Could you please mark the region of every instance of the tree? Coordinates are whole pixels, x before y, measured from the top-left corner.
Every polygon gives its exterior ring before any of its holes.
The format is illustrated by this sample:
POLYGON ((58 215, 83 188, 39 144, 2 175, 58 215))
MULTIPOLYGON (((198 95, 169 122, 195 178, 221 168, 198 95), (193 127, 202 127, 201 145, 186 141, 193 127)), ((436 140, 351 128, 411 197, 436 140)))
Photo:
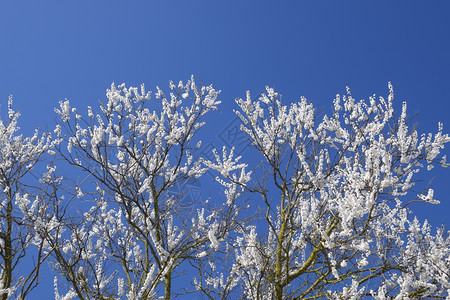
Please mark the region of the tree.
POLYGON ((168 299, 174 298, 172 283, 174 276, 184 276, 177 273, 177 268, 185 262, 200 260, 217 247, 218 240, 232 228, 235 211, 230 205, 217 205, 210 209, 203 203, 187 203, 181 200, 190 183, 204 174, 207 169, 195 154, 202 145, 196 134, 204 124, 203 117, 220 103, 217 99, 219 93, 210 86, 197 87, 193 79, 186 83, 170 84, 170 95, 166 96, 158 87, 154 96, 157 100, 151 99, 151 92, 146 92, 143 85, 140 89, 113 85, 107 92, 108 103, 101 105, 97 114, 89 107, 85 118, 75 108, 71 108, 68 100, 60 103, 60 108, 56 110, 62 119, 55 131, 59 139, 57 150, 63 161, 81 170, 86 178, 74 186, 71 201, 82 200, 95 202, 91 208, 79 203, 79 215, 63 213, 59 214, 60 229, 48 235, 47 240, 56 262, 55 267, 69 285, 65 298, 77 297, 81 299, 111 299, 117 297, 126 297, 130 299, 151 299, 158 296, 168 299), (178 195, 170 192, 176 186, 182 188, 178 195))
POLYGON ((425 168, 430 169, 437 165, 448 166, 440 151, 450 139, 439 122, 437 134, 420 134, 408 125, 405 102, 398 116, 394 111, 394 92, 389 83, 389 97, 357 101, 349 94, 335 97, 333 114, 320 116, 305 98, 288 106, 282 103, 280 95, 270 88, 257 99, 237 99, 237 114, 242 122, 241 129, 253 147, 246 162, 231 149, 213 150, 214 160, 201 156, 203 149, 199 134, 208 113, 217 109, 219 92, 211 86, 198 86, 192 77, 188 82, 171 83, 168 96, 159 87, 154 95, 142 88, 112 85, 107 92, 107 101, 96 110, 88 106, 84 116, 65 99, 56 110, 59 117, 54 140, 47 134, 24 138, 18 134, 17 121, 19 114, 11 109, 10 99, 7 124, 0 122, 0 174, 1 194, 0 236, 1 298, 6 299, 13 296, 24 299, 37 284, 43 262, 50 256, 55 276, 55 299, 171 299, 194 293, 210 299, 448 299, 450 295, 450 237, 444 226, 433 231, 427 221, 422 223, 410 213, 413 202, 439 203, 434 197, 434 191, 417 184, 417 173, 425 168), (211 198, 187 201, 184 197, 195 180, 199 180, 207 171, 215 174, 219 187, 212 186, 211 198), (42 177, 37 163, 46 160, 45 155, 53 156, 42 177), (23 269, 25 258, 34 258, 34 265, 23 269))
MULTIPOLYGON (((17 299, 23 299, 37 286, 41 267, 49 253, 44 251, 45 242, 39 235, 51 224, 42 220, 47 220, 48 214, 51 210, 47 205, 45 190, 41 190, 37 174, 32 174, 38 163, 42 160, 42 156, 53 147, 48 134, 39 135, 37 129, 32 137, 24 137, 18 133, 19 128, 17 124, 20 113, 12 109, 12 97, 10 96, 8 103, 7 122, 0 120, 0 299, 7 299, 13 295, 17 299), (25 267, 23 261, 32 259, 34 264, 28 263, 29 267, 25 267), (37 250, 31 249, 32 245, 37 246, 37 250)), ((39 180, 45 183, 48 172, 39 180)))
MULTIPOLYGON (((380 299, 436 299, 450 297, 450 238, 444 228, 438 228, 434 236, 428 222, 421 223, 410 215, 409 204, 419 201, 435 204, 439 203, 433 196, 433 190, 418 195, 411 193, 415 182, 412 178, 426 165, 429 170, 438 162, 437 157, 444 144, 450 141, 450 136, 442 134, 442 123, 435 134, 420 135, 407 126, 406 102, 399 117, 395 115, 393 105, 394 94, 391 84, 388 99, 372 97, 367 101, 356 101, 347 89, 347 96, 336 96, 332 115, 318 118, 312 104, 303 98, 289 106, 283 105, 279 95, 270 88, 255 101, 250 96, 236 101, 240 109, 236 113, 242 121, 241 130, 246 134, 254 149, 253 156, 259 155, 260 165, 254 170, 252 181, 231 172, 237 165, 224 156, 216 155, 216 160, 205 163, 219 172, 218 181, 223 185, 247 192, 254 208, 264 208, 259 219, 250 224, 244 224, 222 246, 234 249, 235 254, 228 271, 205 265, 197 281, 197 288, 211 298, 225 297, 234 292, 235 298, 256 299, 359 299, 365 297, 380 299)), ((440 162, 443 167, 448 166, 444 156, 440 162)))

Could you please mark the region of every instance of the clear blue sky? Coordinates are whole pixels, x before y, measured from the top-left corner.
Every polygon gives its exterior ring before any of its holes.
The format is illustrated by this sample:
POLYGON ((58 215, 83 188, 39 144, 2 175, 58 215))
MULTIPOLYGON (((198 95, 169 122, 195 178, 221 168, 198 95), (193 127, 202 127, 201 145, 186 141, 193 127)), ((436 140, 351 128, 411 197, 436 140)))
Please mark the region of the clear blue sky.
MULTIPOLYGON (((124 1, 19 1, 7 0, 0 3, 0 101, 2 114, 5 110, 9 93, 14 95, 15 107, 22 111, 21 126, 24 132, 31 133, 36 126, 53 128, 56 115, 53 110, 61 99, 68 98, 75 107, 84 108, 105 99, 105 91, 112 82, 133 85, 145 83, 148 89, 154 89, 155 85, 166 87, 169 80, 186 80, 192 74, 222 90, 223 112, 211 126, 219 130, 230 116, 235 97, 244 97, 246 89, 258 94, 267 84, 281 93, 286 101, 293 101, 304 95, 318 107, 329 112, 335 93, 344 93, 348 84, 355 98, 366 98, 372 94, 387 95, 387 81, 393 82, 398 108, 402 101, 407 101, 409 114, 419 111, 419 131, 437 131, 437 121, 443 121, 445 133, 450 131, 450 1, 414 1, 410 0, 380 1, 124 1)), ((445 220, 449 223, 450 201, 450 168, 428 174, 436 177, 433 183, 436 198, 441 200, 441 206, 417 206, 420 219, 429 218, 435 227, 445 220)))

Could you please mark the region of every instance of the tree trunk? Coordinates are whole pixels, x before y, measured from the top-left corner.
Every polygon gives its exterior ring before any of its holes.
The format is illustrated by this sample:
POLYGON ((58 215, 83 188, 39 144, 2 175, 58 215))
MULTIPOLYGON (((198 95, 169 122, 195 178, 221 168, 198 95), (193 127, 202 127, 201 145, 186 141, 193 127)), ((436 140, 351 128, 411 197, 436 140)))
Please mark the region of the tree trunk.
POLYGON ((164 276, 165 280, 165 284, 164 299, 166 300, 170 300, 171 292, 171 270, 169 270, 164 276))
POLYGON ((283 288, 282 267, 284 261, 283 254, 283 246, 286 232, 287 228, 287 220, 285 206, 285 185, 283 184, 282 196, 280 204, 280 216, 282 224, 281 225, 280 231, 277 238, 276 258, 275 267, 275 300, 283 300, 283 288))
MULTIPOLYGON (((12 204, 10 199, 7 204, 6 211, 6 218, 7 228, 6 232, 4 236, 4 268, 2 276, 2 289, 6 289, 10 288, 12 280, 12 262, 13 258, 12 251, 12 204)), ((1 296, 1 300, 8 300, 8 293, 3 293, 1 296)))

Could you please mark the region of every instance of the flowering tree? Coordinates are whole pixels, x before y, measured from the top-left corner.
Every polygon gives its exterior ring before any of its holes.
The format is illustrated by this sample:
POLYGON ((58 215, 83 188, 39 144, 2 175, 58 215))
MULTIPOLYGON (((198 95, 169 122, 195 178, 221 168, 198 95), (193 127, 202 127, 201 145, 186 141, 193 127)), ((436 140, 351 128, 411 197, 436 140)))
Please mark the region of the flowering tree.
POLYGON ((219 172, 217 180, 224 186, 236 193, 246 191, 254 208, 263 208, 260 218, 252 223, 242 225, 223 245, 234 251, 234 258, 227 269, 215 267, 213 260, 203 268, 196 281, 197 288, 210 298, 223 298, 232 293, 247 299, 357 299, 368 297, 379 299, 417 299, 450 297, 450 237, 443 227, 433 234, 429 224, 410 217, 409 203, 420 201, 436 204, 440 202, 433 198, 433 190, 417 195, 410 192, 415 183, 412 177, 426 165, 430 170, 436 162, 448 167, 444 157, 437 161, 438 154, 450 137, 442 134, 442 123, 436 134, 420 135, 406 124, 406 102, 399 116, 394 115, 393 103, 394 93, 391 84, 388 99, 370 97, 368 101, 357 101, 349 94, 335 97, 333 115, 318 119, 312 104, 303 98, 289 106, 283 105, 278 94, 269 88, 259 99, 253 101, 248 93, 246 99, 236 99, 240 110, 235 111, 242 121, 241 130, 246 134, 261 162, 254 172, 251 180, 246 176, 239 176, 231 170, 242 167, 225 155, 216 155, 216 161, 210 161, 205 164, 219 172))
MULTIPOLYGON (((202 145, 196 134, 204 124, 203 117, 220 103, 217 99, 218 92, 211 86, 198 87, 192 79, 186 83, 170 84, 170 94, 166 95, 158 87, 153 99, 142 85, 140 89, 113 85, 107 92, 108 103, 101 105, 98 114, 88 106, 87 116, 83 116, 66 101, 60 103, 60 108, 56 110, 62 120, 55 130, 59 144, 57 150, 64 161, 84 172, 86 178, 74 186, 74 193, 71 197, 73 204, 78 200, 93 201, 95 205, 79 204, 78 209, 81 213, 77 215, 60 213, 61 228, 48 236, 48 245, 53 251, 56 262, 55 267, 69 285, 64 299, 75 297, 82 299, 107 299, 119 297, 130 299, 151 299, 158 296, 169 299, 174 297, 172 283, 174 276, 183 276, 176 270, 186 262, 193 262, 202 259, 218 247, 218 242, 232 227, 235 216, 231 203, 208 208, 207 204, 182 201, 182 197, 191 181, 203 175, 207 169, 195 154, 202 145), (176 186, 179 194, 175 194, 170 190, 176 186)), ((55 281, 55 294, 59 299, 58 285, 55 281)))
MULTIPOLYGON (((48 251, 44 251, 44 241, 41 237, 46 225, 41 221, 47 218, 50 211, 46 201, 45 190, 40 190, 35 174, 31 176, 33 170, 44 154, 52 148, 49 135, 39 135, 37 130, 32 137, 24 137, 18 133, 19 128, 17 124, 20 113, 12 109, 12 97, 9 97, 7 119, 6 121, 0 120, 0 299, 7 299, 12 296, 18 299, 24 299, 38 283, 38 278, 43 261, 48 257, 48 251), (27 263, 28 267, 22 261, 33 259, 33 263, 27 263), (38 248, 31 249, 34 244, 38 248)), ((39 181, 46 182, 45 176, 39 181)))

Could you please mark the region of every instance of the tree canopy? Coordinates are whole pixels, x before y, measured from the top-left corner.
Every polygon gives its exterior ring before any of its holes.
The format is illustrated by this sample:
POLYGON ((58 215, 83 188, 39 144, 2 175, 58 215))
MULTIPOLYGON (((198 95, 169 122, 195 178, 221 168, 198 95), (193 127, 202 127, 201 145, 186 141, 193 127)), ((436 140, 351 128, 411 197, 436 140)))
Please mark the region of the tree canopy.
POLYGON ((38 283, 44 263, 49 263, 53 273, 56 299, 170 299, 193 296, 212 299, 450 299, 450 237, 444 226, 434 230, 427 221, 420 221, 412 212, 415 202, 437 204, 432 187, 416 192, 418 172, 438 166, 447 167, 446 156, 439 153, 450 139, 439 122, 436 134, 418 132, 408 119, 406 101, 399 112, 394 111, 394 92, 390 83, 387 97, 370 96, 368 100, 355 100, 347 87, 347 95, 336 95, 331 113, 323 115, 303 97, 297 102, 284 103, 278 93, 271 88, 254 98, 248 92, 244 99, 236 99, 240 130, 251 147, 247 155, 238 156, 234 147, 208 150, 198 134, 207 124, 208 115, 220 106, 220 92, 211 86, 198 86, 193 77, 186 82, 170 83, 168 93, 157 87, 155 92, 146 91, 144 85, 138 88, 112 84, 106 93, 107 101, 98 107, 76 108, 66 99, 55 110, 59 118, 51 133, 36 133, 30 138, 18 134, 18 112, 13 110, 10 101, 7 120, 0 122, 0 270, 0 296, 26 299, 38 283), (186 199, 186 195, 199 180, 212 174, 216 182, 207 188, 210 192, 208 197, 186 199), (34 261, 30 268, 21 267, 27 261, 34 261))

